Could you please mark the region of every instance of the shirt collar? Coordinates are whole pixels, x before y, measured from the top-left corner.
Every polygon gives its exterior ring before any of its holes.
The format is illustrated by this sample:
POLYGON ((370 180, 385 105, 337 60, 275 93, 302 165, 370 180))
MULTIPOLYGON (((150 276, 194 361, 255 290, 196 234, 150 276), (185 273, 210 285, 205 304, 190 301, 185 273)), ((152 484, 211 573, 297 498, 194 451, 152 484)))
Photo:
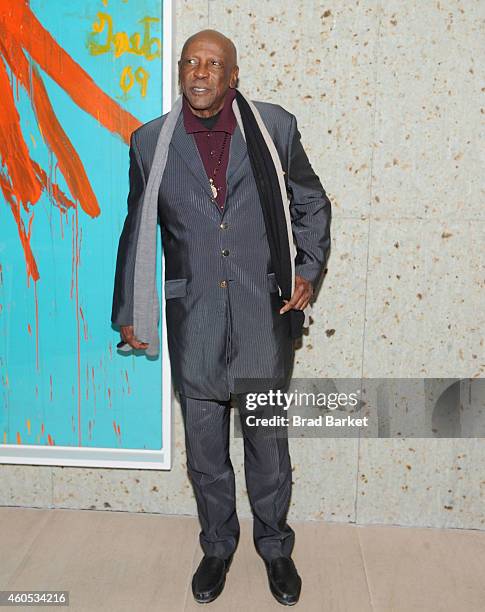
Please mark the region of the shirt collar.
POLYGON ((236 118, 232 109, 232 103, 236 94, 236 89, 230 88, 226 94, 223 107, 217 120, 212 130, 203 125, 196 115, 193 114, 184 95, 183 98, 183 112, 184 126, 187 133, 203 132, 208 131, 223 131, 233 135, 236 125, 236 118))

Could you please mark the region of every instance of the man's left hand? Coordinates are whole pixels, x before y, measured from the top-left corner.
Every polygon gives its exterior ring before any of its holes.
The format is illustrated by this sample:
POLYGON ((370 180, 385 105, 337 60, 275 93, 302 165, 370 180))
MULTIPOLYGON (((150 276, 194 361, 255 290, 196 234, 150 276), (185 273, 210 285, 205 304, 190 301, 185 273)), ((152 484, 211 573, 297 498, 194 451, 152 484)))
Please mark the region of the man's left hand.
POLYGON ((311 282, 296 274, 295 279, 295 290, 290 300, 285 300, 285 305, 280 310, 280 315, 292 309, 301 310, 305 309, 313 295, 313 286, 311 282))

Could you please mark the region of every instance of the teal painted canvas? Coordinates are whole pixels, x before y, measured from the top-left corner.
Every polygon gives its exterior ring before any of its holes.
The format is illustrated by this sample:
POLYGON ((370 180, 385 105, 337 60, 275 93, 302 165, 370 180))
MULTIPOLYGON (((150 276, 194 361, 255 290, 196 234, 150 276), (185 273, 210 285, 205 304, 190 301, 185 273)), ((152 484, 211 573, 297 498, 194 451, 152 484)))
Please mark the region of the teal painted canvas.
MULTIPOLYGON (((164 62, 171 61, 170 13, 160 0, 83 0, 67 3, 61 0, 0 0, 0 117, 0 374, 1 378, 0 459, 14 462, 105 465, 166 464, 170 409, 169 372, 161 313, 162 352, 156 361, 141 355, 123 355, 115 349, 120 336, 110 321, 117 247, 127 210, 129 149, 130 133, 143 123, 160 115, 170 101, 170 84, 164 76, 164 62)), ((158 247, 158 278, 163 272, 160 239, 158 247)))

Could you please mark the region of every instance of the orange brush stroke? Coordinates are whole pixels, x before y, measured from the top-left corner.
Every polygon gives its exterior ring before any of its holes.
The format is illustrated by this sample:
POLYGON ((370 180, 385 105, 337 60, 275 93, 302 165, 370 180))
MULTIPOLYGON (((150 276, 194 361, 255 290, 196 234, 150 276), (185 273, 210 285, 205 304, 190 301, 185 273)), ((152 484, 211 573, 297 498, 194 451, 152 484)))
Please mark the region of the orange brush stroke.
POLYGON ((31 160, 33 168, 34 168, 38 178, 41 183, 44 190, 46 190, 60 207, 61 211, 64 212, 69 208, 75 208, 75 203, 67 197, 65 193, 61 190, 57 184, 50 181, 46 173, 43 168, 38 165, 35 161, 31 160))
MULTIPOLYGON (((35 282, 40 278, 36 262, 30 244, 30 237, 31 219, 29 223, 29 230, 28 234, 26 233, 24 223, 20 215, 19 206, 16 200, 15 194, 13 189, 6 177, 0 174, 0 188, 12 211, 17 227, 23 250, 27 268, 28 277, 32 277, 35 282)), ((71 207, 75 206, 60 189, 57 184, 51 184, 51 192, 54 199, 60 206, 71 207)), ((48 182, 47 175, 38 165, 35 161, 31 160, 34 169, 43 187, 47 186, 48 182)))
POLYGON ((120 135, 126 143, 129 143, 130 135, 141 123, 138 119, 126 111, 98 87, 88 73, 81 68, 55 40, 49 32, 45 29, 32 12, 27 0, 12 3, 11 0, 0 0, 0 21, 9 32, 12 38, 16 38, 33 59, 45 70, 48 75, 66 91, 77 105, 91 115, 109 130, 120 135))
MULTIPOLYGON (((40 277, 35 259, 30 244, 31 226, 33 215, 29 220, 29 231, 25 231, 24 223, 21 217, 19 201, 23 204, 24 209, 28 211, 27 202, 36 203, 43 189, 50 187, 45 171, 31 159, 20 126, 20 120, 13 97, 8 76, 3 64, 0 60, 0 91, 4 92, 0 125, 2 137, 0 141, 0 150, 2 161, 7 167, 11 181, 10 183, 4 175, 0 175, 0 188, 11 209, 18 228, 27 268, 27 275, 35 281, 40 277)), ((41 112, 40 127, 44 126, 48 134, 52 131, 47 124, 53 116, 54 134, 57 122, 57 139, 51 139, 54 151, 67 161, 66 174, 72 174, 74 181, 67 181, 75 192, 79 184, 83 185, 83 190, 95 203, 91 206, 92 212, 99 211, 99 207, 81 163, 67 137, 56 120, 44 89, 43 107, 47 106, 47 111, 41 112), (59 152, 55 141, 70 143, 65 154, 59 152), (76 172, 80 172, 81 176, 76 179, 76 172)), ((18 80, 22 83, 28 92, 32 93, 28 71, 28 63, 23 52, 14 44, 10 47, 16 61, 14 65, 18 80)), ((49 192, 58 204, 66 208, 75 206, 59 188, 56 184, 51 184, 49 192)), ((36 90, 43 90, 43 84, 38 76, 36 90)), ((0 41, 0 47, 8 60, 9 55, 0 41)))
POLYGON ((39 274, 36 262, 31 249, 30 237, 31 226, 29 222, 29 229, 27 233, 22 219, 20 215, 19 206, 15 200, 14 194, 10 184, 4 176, 0 174, 0 187, 6 200, 10 206, 17 225, 18 231, 25 257, 28 277, 32 277, 34 281, 39 280, 39 274))
POLYGON ((45 87, 36 68, 34 68, 33 73, 34 96, 33 101, 39 123, 47 143, 57 158, 59 167, 74 198, 78 200, 84 211, 92 217, 99 216, 100 208, 81 161, 74 147, 67 137, 55 115, 46 92, 45 87))
POLYGON ((3 62, 0 60, 0 90, 2 94, 2 108, 0 114, 0 131, 2 142, 1 156, 2 162, 7 168, 12 183, 15 187, 15 196, 22 203, 37 202, 42 192, 31 163, 28 148, 24 140, 20 126, 20 117, 17 111, 8 75, 3 62))
POLYGON ((48 145, 57 158, 59 167, 74 198, 78 200, 84 211, 92 217, 98 216, 101 211, 79 156, 56 117, 43 82, 36 66, 32 69, 30 78, 28 61, 22 50, 15 42, 11 42, 8 52, 3 46, 4 52, 16 76, 27 92, 31 93, 32 101, 41 132, 48 145))

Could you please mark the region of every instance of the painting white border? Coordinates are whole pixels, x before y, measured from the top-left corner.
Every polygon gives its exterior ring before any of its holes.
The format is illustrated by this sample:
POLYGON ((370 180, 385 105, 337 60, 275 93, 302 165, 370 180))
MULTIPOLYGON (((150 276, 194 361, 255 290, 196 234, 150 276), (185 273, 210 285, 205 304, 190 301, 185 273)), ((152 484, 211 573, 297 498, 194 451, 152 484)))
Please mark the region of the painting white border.
MULTIPOLYGON (((163 302, 161 309, 162 313, 161 321, 162 405, 162 448, 158 450, 87 447, 53 446, 0 444, 0 463, 8 464, 66 466, 137 469, 170 470, 172 466, 172 412, 173 392, 171 380, 171 372, 166 333, 165 307, 163 302)), ((168 112, 172 106, 175 84, 173 59, 174 55, 174 23, 173 0, 162 0, 163 4, 162 25, 163 29, 162 96, 162 113, 168 112)), ((164 257, 162 257, 161 279, 165 277, 164 257)))

